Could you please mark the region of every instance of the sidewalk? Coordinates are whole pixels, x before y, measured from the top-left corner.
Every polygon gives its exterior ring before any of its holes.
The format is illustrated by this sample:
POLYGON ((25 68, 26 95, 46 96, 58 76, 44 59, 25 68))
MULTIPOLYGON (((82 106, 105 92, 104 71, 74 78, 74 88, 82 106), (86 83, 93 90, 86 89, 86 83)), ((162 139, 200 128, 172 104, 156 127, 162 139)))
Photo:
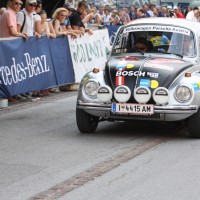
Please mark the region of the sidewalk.
POLYGON ((31 99, 21 100, 16 101, 18 102, 12 103, 8 102, 8 107, 2 108, 0 108, 0 115, 8 113, 14 111, 31 107, 36 106, 39 104, 46 103, 53 101, 71 96, 77 95, 78 86, 80 85, 76 84, 73 84, 71 85, 67 85, 59 87, 60 88, 60 92, 58 93, 49 93, 49 95, 48 96, 40 97, 32 97, 31 99))

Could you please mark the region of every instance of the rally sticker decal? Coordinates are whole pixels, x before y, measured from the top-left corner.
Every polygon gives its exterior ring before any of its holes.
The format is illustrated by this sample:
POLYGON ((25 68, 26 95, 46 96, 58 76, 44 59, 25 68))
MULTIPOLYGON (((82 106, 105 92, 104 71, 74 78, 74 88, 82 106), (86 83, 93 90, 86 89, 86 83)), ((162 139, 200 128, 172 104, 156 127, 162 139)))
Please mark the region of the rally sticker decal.
POLYGON ((173 67, 172 66, 168 66, 159 64, 149 63, 145 63, 144 66, 145 67, 153 68, 166 70, 171 71, 173 71, 173 67))
POLYGON ((125 68, 125 65, 118 65, 117 64, 116 69, 121 69, 125 68))
POLYGON ((156 89, 159 85, 158 81, 156 80, 142 79, 140 81, 140 86, 148 87, 149 88, 150 87, 152 89, 156 89))
POLYGON ((157 59, 153 59, 148 62, 155 63, 184 63, 184 61, 171 59, 161 58, 155 58, 157 59))
MULTIPOLYGON (((125 81, 125 77, 123 76, 116 76, 116 86, 123 85, 124 85, 125 81)), ((124 68, 118 68, 116 73, 120 73, 124 71, 126 69, 124 68)))
POLYGON ((152 25, 145 25, 141 26, 142 25, 138 26, 130 26, 125 28, 123 32, 125 33, 129 32, 142 31, 158 31, 169 32, 178 33, 186 35, 190 35, 191 33, 191 31, 187 29, 180 27, 168 26, 152 25))
POLYGON ((195 91, 200 90, 200 82, 196 82, 198 83, 193 83, 192 85, 195 91))
POLYGON ((134 61, 138 61, 139 59, 135 57, 131 56, 127 56, 124 58, 126 61, 130 60, 134 61))
POLYGON ((89 76, 87 74, 83 76, 82 80, 82 84, 84 84, 89 78, 89 76))
POLYGON ((134 65, 132 64, 127 64, 127 67, 125 68, 130 69, 134 68, 134 65))

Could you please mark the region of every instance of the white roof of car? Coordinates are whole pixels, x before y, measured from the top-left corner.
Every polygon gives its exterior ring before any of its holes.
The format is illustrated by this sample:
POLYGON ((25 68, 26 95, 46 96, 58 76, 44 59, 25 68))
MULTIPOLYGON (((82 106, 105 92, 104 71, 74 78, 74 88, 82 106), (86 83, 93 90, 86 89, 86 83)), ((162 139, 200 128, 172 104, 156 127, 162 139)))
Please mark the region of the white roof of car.
POLYGON ((199 34, 200 30, 200 24, 199 22, 195 22, 190 20, 177 18, 173 18, 155 17, 156 18, 150 17, 152 18, 144 18, 138 19, 130 22, 125 26, 132 25, 140 25, 138 24, 148 25, 155 24, 160 25, 164 26, 162 25, 178 26, 182 27, 187 28, 196 33, 198 32, 199 34))

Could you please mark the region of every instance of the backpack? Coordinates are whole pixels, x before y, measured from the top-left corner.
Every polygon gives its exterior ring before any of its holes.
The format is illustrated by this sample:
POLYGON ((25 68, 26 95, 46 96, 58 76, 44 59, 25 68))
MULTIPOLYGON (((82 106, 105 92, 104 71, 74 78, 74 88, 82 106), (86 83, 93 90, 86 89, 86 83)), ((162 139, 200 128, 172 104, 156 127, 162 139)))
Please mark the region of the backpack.
POLYGON ((21 34, 22 32, 23 31, 26 20, 26 17, 25 12, 21 11, 24 15, 24 20, 22 25, 20 29, 21 34))

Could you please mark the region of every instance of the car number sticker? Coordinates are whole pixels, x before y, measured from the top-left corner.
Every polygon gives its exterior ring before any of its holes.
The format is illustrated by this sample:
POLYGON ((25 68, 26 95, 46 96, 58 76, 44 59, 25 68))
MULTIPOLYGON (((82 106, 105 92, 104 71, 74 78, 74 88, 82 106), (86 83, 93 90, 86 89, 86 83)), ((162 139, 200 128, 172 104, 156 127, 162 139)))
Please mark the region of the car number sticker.
POLYGON ((113 103, 112 106, 112 112, 115 113, 122 113, 139 114, 153 114, 154 112, 154 106, 150 104, 151 105, 145 104, 134 104, 118 103, 113 103))

